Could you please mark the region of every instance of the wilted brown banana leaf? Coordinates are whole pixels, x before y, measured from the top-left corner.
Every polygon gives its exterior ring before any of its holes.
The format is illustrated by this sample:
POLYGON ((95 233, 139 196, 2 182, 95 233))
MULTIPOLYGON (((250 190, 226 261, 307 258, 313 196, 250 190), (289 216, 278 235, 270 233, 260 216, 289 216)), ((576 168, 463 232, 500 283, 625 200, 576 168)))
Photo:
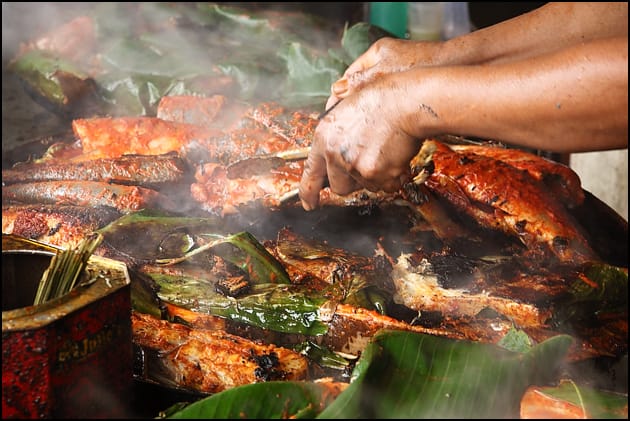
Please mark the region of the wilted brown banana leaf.
POLYGON ((141 211, 126 215, 114 221, 100 230, 104 237, 104 242, 113 258, 118 258, 128 263, 149 262, 161 258, 180 256, 190 250, 194 244, 194 234, 201 232, 223 234, 228 234, 224 229, 224 223, 220 218, 206 217, 200 218, 171 216, 165 213, 150 211, 141 211))
POLYGON ((10 64, 10 69, 20 77, 24 84, 26 91, 32 96, 34 100, 53 112, 72 117, 79 109, 82 115, 90 115, 90 110, 98 113, 102 104, 95 81, 84 71, 72 63, 63 59, 48 51, 38 50, 32 50, 22 55, 10 64))

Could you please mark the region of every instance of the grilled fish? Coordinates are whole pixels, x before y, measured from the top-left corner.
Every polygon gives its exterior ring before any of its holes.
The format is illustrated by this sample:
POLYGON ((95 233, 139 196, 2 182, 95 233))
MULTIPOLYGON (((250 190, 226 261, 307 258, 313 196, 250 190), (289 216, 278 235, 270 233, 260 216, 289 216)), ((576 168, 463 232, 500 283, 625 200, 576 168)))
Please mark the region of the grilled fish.
MULTIPOLYGON (((239 212, 239 208, 257 203, 267 208, 277 208, 283 206, 298 206, 297 194, 300 180, 304 165, 304 159, 294 161, 286 161, 280 165, 276 166, 261 174, 246 174, 247 178, 235 177, 231 174, 229 166, 213 163, 199 165, 195 173, 195 181, 191 186, 191 195, 200 205, 202 209, 213 214, 224 215, 235 214, 239 212)), ((360 190, 344 196, 333 193, 327 186, 320 191, 320 202, 322 206, 367 206, 373 204, 382 204, 396 200, 396 196, 380 192, 373 193, 367 190, 360 190)))
POLYGON ((43 181, 38 182, 13 184, 2 188, 2 196, 3 200, 26 203, 55 204, 59 205, 68 204, 91 207, 107 206, 118 210, 123 213, 127 213, 147 208, 156 209, 175 210, 176 208, 169 198, 155 190, 143 187, 111 184, 104 181, 43 181))
POLYGON ((71 205, 17 205, 3 204, 2 211, 2 232, 6 234, 12 234, 54 245, 63 248, 74 248, 86 237, 92 232, 105 226, 121 216, 120 212, 108 207, 86 207, 71 205))
POLYGON ((222 95, 214 95, 210 97, 205 97, 194 95, 163 96, 158 106, 157 117, 166 120, 177 122, 193 124, 206 127, 220 129, 226 134, 239 129, 248 129, 261 128, 265 129, 271 134, 294 146, 307 146, 311 144, 311 139, 318 121, 312 113, 297 110, 289 112, 283 107, 274 103, 260 103, 255 106, 241 102, 231 100, 222 95))
POLYGON ((271 155, 282 151, 309 146, 316 120, 307 114, 295 112, 288 117, 283 115, 284 109, 263 104, 253 109, 241 107, 237 104, 231 107, 224 107, 220 96, 206 99, 207 116, 214 119, 202 125, 191 124, 186 121, 198 121, 196 117, 190 117, 186 108, 180 112, 174 111, 176 104, 171 104, 178 99, 165 100, 160 115, 173 120, 151 117, 86 118, 73 120, 72 129, 82 145, 82 153, 74 157, 75 161, 100 158, 113 158, 128 154, 152 155, 178 152, 190 162, 217 162, 226 165, 247 158, 263 155, 271 155), (226 122, 225 126, 219 122, 226 122))
POLYGON ((520 149, 499 147, 499 146, 465 145, 454 145, 447 145, 453 150, 457 152, 470 152, 479 155, 487 156, 504 162, 518 169, 526 171, 534 178, 541 181, 551 189, 560 202, 571 208, 581 205, 585 199, 585 194, 582 188, 579 176, 569 167, 565 165, 520 149))
POLYGON ((72 121, 72 129, 79 140, 83 151, 72 159, 75 161, 82 161, 103 158, 117 158, 127 154, 148 155, 159 155, 176 152, 186 157, 188 152, 196 145, 200 147, 209 146, 209 139, 220 135, 220 131, 185 123, 172 122, 153 117, 97 117, 93 118, 77 119, 72 121))
POLYGON ((79 162, 71 162, 59 161, 40 163, 20 163, 9 169, 2 171, 2 181, 4 185, 27 182, 74 180, 95 181, 100 181, 119 184, 146 186, 151 187, 166 183, 176 183, 184 180, 188 171, 186 162, 175 154, 149 156, 145 155, 127 155, 117 158, 98 159, 79 162))
POLYGON ((231 100, 223 95, 213 95, 209 97, 194 95, 169 95, 161 98, 157 110, 157 117, 163 120, 190 124, 202 127, 207 127, 213 129, 219 129, 226 132, 237 128, 243 126, 245 116, 246 116, 250 107, 248 104, 231 100))
POLYGON ((470 216, 480 225, 486 228, 498 230, 517 237, 529 248, 536 248, 544 244, 562 261, 582 262, 599 259, 588 243, 579 225, 564 206, 553 196, 542 182, 533 177, 526 171, 520 170, 501 160, 468 151, 456 152, 441 142, 426 139, 419 153, 411 162, 412 172, 417 178, 419 173, 428 168, 425 184, 429 189, 452 204, 458 211, 470 216))
POLYGON ((474 281, 458 288, 445 288, 441 286, 437 275, 429 261, 423 260, 414 266, 411 260, 411 256, 403 254, 398 258, 392 274, 392 278, 396 288, 394 300, 412 309, 420 311, 438 311, 451 317, 474 316, 486 308, 490 308, 510 318, 520 326, 544 326, 552 314, 550 309, 537 307, 534 303, 521 300, 517 301, 508 295, 500 295, 493 291, 487 291, 482 287, 486 285, 477 286, 474 281))
POLYGON ((218 330, 208 330, 194 329, 177 323, 173 323, 133 311, 132 316, 133 342, 144 349, 155 351, 156 356, 148 361, 149 377, 152 373, 165 377, 167 384, 194 391, 206 393, 215 393, 241 385, 274 380, 304 380, 308 374, 308 361, 304 356, 292 350, 269 344, 261 344, 218 330))

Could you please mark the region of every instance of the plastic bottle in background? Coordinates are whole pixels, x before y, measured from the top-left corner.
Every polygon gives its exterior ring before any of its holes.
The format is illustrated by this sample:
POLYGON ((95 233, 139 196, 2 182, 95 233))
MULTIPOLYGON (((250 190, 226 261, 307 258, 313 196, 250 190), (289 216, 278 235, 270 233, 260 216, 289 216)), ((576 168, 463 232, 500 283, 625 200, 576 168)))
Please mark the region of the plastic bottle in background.
POLYGON ((437 41, 442 39, 443 15, 443 11, 445 2, 410 2, 408 5, 408 25, 409 38, 413 40, 437 41))
POLYGON ((399 38, 407 38, 408 8, 408 2, 371 2, 369 5, 369 23, 386 30, 399 38))
POLYGON ((410 39, 432 41, 447 40, 471 31, 468 2, 410 2, 408 5, 408 30, 410 39))
POLYGON ((442 19, 443 17, 442 30, 442 39, 446 40, 469 33, 471 30, 471 23, 469 13, 469 6, 468 2, 443 2, 442 19))

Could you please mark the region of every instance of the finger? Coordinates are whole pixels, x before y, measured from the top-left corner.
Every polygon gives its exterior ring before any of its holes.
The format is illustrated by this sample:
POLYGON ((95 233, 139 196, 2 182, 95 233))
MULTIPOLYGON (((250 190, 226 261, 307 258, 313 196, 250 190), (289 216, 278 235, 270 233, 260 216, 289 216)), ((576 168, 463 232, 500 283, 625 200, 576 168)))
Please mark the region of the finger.
POLYGON ((344 77, 332 84, 331 89, 332 95, 334 95, 339 98, 344 98, 348 95, 349 83, 348 78, 344 77))
POLYGON ((358 190, 362 187, 345 169, 333 164, 329 164, 327 170, 330 189, 333 193, 340 195, 346 195, 354 191, 358 190))
POLYGON ((370 48, 356 59, 344 72, 344 76, 347 76, 357 72, 360 72, 372 67, 379 61, 379 57, 378 50, 374 48, 370 48))
POLYGON ((319 151, 314 144, 306 160, 299 187, 299 195, 303 207, 306 211, 310 211, 316 209, 319 203, 319 193, 326 181, 327 172, 326 171, 326 162, 323 155, 319 151))
POLYGON ((383 182, 379 185, 382 190, 388 193, 394 193, 400 190, 404 185, 410 181, 410 174, 405 173, 395 177, 391 178, 383 182))
POLYGON ((333 106, 341 100, 349 96, 355 92, 361 89, 365 82, 370 80, 371 76, 362 72, 355 73, 347 77, 344 77, 338 80, 331 85, 331 94, 327 101, 325 109, 328 109, 333 106))

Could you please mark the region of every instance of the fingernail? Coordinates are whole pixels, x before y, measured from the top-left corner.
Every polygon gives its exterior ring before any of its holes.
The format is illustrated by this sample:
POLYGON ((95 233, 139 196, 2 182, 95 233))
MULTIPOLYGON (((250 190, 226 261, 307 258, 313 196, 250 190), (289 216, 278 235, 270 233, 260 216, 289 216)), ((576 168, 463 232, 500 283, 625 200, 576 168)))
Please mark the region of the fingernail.
POLYGON ((301 202, 302 206, 305 211, 312 211, 313 209, 313 207, 309 204, 303 200, 301 202))
POLYGON ((332 86, 332 92, 336 95, 342 94, 348 90, 348 82, 347 78, 342 78, 335 82, 332 86))

